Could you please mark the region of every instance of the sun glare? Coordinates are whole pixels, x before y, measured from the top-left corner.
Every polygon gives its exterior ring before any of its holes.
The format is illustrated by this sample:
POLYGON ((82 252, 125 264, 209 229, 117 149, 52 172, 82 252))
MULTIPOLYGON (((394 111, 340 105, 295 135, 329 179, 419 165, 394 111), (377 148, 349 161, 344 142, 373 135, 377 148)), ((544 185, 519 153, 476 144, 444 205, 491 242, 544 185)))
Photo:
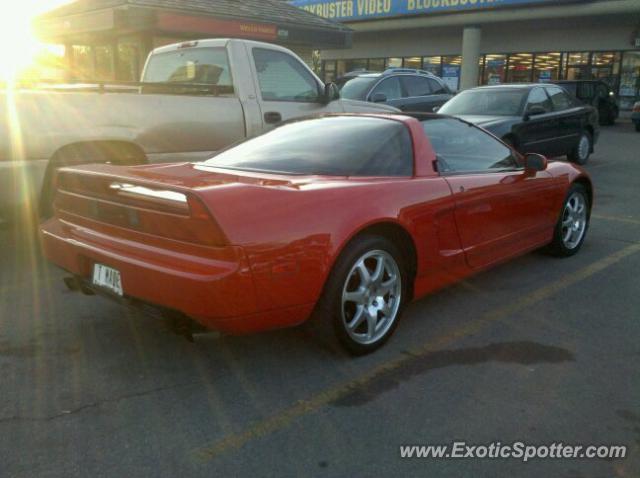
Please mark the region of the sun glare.
POLYGON ((10 8, 5 8, 5 14, 0 17, 0 81, 10 81, 26 68, 32 65, 35 57, 45 50, 53 51, 57 53, 61 50, 56 50, 39 42, 35 37, 31 28, 31 21, 37 15, 65 3, 69 3, 69 0, 22 0, 11 4, 10 8))

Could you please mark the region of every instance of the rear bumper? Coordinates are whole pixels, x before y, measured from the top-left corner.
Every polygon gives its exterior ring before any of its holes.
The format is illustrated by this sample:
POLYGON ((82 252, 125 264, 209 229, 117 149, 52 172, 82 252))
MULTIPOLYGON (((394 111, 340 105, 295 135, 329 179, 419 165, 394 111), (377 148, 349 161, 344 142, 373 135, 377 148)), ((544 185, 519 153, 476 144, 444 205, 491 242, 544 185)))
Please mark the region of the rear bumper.
POLYGON ((41 226, 44 254, 52 262, 84 281, 90 282, 94 263, 100 263, 120 271, 125 298, 180 312, 192 318, 206 327, 234 334, 250 333, 293 325, 304 320, 311 310, 304 307, 276 311, 260 310, 257 304, 253 277, 244 252, 241 247, 198 248, 197 254, 178 252, 101 234, 95 231, 64 223, 58 219, 52 219, 41 226))

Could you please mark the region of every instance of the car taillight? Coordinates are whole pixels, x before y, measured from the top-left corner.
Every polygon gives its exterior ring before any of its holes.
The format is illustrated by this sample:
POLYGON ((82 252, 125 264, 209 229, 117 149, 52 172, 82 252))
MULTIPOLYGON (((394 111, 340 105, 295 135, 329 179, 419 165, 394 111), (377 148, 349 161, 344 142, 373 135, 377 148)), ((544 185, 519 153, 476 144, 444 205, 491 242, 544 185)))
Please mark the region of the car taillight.
POLYGON ((636 102, 638 103, 635 103, 633 108, 633 112, 640 112, 640 102, 636 102))
POLYGON ((65 173, 59 176, 55 207, 60 216, 68 219, 67 214, 143 233, 175 240, 210 246, 222 246, 228 243, 225 235, 202 201, 195 195, 187 191, 167 189, 160 186, 114 181, 104 177, 65 173))

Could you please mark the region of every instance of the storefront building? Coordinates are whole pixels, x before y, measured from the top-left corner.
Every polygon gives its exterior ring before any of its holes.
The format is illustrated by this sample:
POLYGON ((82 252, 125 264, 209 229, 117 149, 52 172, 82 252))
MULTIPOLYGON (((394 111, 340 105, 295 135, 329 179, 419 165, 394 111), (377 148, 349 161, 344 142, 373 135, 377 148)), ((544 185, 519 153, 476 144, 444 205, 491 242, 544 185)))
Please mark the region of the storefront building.
POLYGON ((379 72, 389 67, 421 68, 442 77, 454 90, 480 85, 519 82, 542 82, 563 79, 600 79, 608 83, 618 93, 622 109, 629 109, 639 93, 640 81, 640 0, 343 0, 293 0, 293 5, 346 25, 354 30, 352 49, 326 49, 321 52, 323 77, 331 81, 346 72, 361 69, 379 72))
POLYGON ((309 13, 279 0, 77 0, 42 15, 36 20, 35 28, 39 38, 47 43, 65 45, 67 80, 114 81, 138 81, 147 56, 152 49, 168 44, 205 38, 235 37, 276 43, 289 47, 309 63, 313 62, 312 51, 320 49, 349 47, 351 43, 351 29, 340 24, 309 13))

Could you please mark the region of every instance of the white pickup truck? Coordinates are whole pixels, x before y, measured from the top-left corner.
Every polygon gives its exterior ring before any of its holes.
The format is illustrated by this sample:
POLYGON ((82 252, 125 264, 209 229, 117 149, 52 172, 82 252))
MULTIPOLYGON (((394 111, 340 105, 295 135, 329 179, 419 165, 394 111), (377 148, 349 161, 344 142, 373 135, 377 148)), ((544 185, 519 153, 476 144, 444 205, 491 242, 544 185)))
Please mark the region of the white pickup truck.
POLYGON ((278 123, 291 118, 325 112, 389 112, 398 110, 384 105, 341 99, 334 84, 324 85, 302 60, 289 50, 272 44, 236 39, 211 39, 184 43, 158 48, 149 55, 140 83, 133 85, 63 85, 24 90, 9 90, 0 96, 0 217, 12 214, 30 212, 37 208, 45 215, 50 211, 53 172, 61 166, 94 162, 109 162, 128 165, 156 162, 199 161, 210 157, 217 151, 235 142, 261 133, 278 123))

